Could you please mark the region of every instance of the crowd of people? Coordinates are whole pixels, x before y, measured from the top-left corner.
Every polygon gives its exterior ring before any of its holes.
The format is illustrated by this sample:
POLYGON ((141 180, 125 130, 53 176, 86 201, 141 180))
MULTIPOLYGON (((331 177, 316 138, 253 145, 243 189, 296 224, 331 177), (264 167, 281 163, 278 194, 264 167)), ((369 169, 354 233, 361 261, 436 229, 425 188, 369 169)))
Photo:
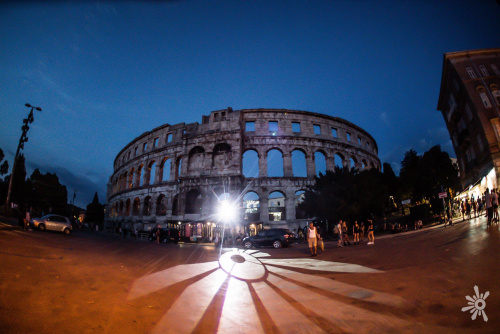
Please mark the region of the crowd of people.
POLYGON ((447 211, 448 218, 453 215, 459 216, 461 214, 463 220, 479 217, 483 214, 483 210, 487 219, 487 225, 489 226, 493 223, 498 223, 499 219, 498 207, 499 205, 499 199, 500 195, 498 189, 494 188, 490 190, 488 187, 483 195, 475 198, 473 194, 470 198, 466 198, 460 201, 455 202, 451 213, 449 208, 447 211))

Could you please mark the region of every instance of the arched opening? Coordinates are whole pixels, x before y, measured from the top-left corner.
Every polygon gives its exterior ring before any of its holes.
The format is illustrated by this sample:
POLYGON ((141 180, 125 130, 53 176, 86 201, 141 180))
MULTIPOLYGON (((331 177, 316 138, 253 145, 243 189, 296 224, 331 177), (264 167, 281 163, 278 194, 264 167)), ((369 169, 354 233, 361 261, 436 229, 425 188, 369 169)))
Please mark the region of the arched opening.
POLYGON ((151 211, 152 205, 151 197, 149 196, 147 196, 144 201, 143 214, 144 216, 148 216, 151 215, 151 211))
POLYGON ((247 150, 243 155, 243 175, 247 178, 255 178, 259 177, 259 162, 258 153, 254 150, 247 150))
POLYGON ((324 153, 320 151, 316 151, 314 155, 315 159, 315 169, 316 175, 320 176, 319 175, 319 173, 325 174, 326 172, 326 159, 324 153))
POLYGON ((124 214, 124 202, 121 200, 119 203, 119 213, 118 211, 119 216, 123 216, 124 214))
POLYGON ((356 166, 357 162, 355 158, 353 157, 351 157, 349 161, 349 167, 351 170, 356 169, 356 166))
POLYGON ((156 204, 156 215, 159 216, 165 216, 167 213, 167 199, 165 195, 161 194, 160 194, 157 199, 156 204))
POLYGON ((273 191, 275 192, 270 193, 268 200, 269 221, 277 221, 286 220, 286 206, 285 201, 286 199, 284 193, 277 191, 273 191))
POLYGON ((292 160, 292 164, 293 176, 296 177, 307 177, 307 169, 306 156, 304 152, 300 150, 297 149, 293 151, 291 156, 292 160))
POLYGON ((195 146, 189 153, 188 160, 188 170, 191 171, 198 171, 202 170, 204 166, 203 164, 205 151, 203 147, 199 146, 195 146))
POLYGON ((361 162, 362 166, 362 170, 364 170, 368 167, 367 166, 366 160, 362 160, 361 162))
POLYGON ((196 189, 191 189, 186 195, 186 200, 185 213, 188 214, 201 214, 201 211, 203 203, 203 199, 201 193, 196 189))
POLYGON ((231 160, 231 147, 229 144, 225 143, 220 143, 216 145, 215 146, 213 150, 212 164, 212 168, 224 170, 229 164, 231 160))
POLYGON ((177 161, 176 178, 177 181, 178 179, 181 175, 182 167, 182 158, 178 158, 177 161))
POLYGON ((128 199, 126 200, 125 209, 125 216, 129 216, 130 215, 130 211, 131 203, 130 199, 128 199))
POLYGON ((244 219, 244 220, 249 221, 259 221, 260 219, 260 206, 259 195, 256 193, 252 191, 246 193, 243 197, 244 219))
POLYGON ((134 216, 138 216, 139 214, 140 200, 137 196, 137 198, 135 198, 133 203, 132 214, 134 216))
POLYGON ((302 210, 299 207, 299 206, 303 201, 305 197, 305 192, 304 190, 300 190, 295 193, 295 197, 294 199, 295 205, 296 219, 305 219, 306 217, 306 213, 302 210))
POLYGON ((170 180, 171 166, 171 159, 167 158, 163 161, 163 162, 160 168, 160 180, 163 181, 168 181, 170 180))
POLYGON ((344 157, 339 154, 335 154, 334 157, 334 161, 335 167, 342 168, 343 168, 343 163, 344 157))
POLYGON ((138 168, 137 173, 137 177, 136 181, 138 186, 142 186, 144 184, 144 180, 143 173, 144 165, 141 164, 138 168))
POLYGON ((128 178, 127 184, 127 188, 129 189, 133 187, 134 185, 134 179, 133 179, 135 174, 135 170, 133 167, 130 171, 128 178))
POLYGON ((153 184, 155 183, 156 165, 156 162, 154 161, 152 161, 149 165, 149 177, 148 184, 152 185, 153 184))
POLYGON ((267 152, 267 173, 268 177, 284 177, 283 158, 282 152, 277 149, 271 149, 271 150, 267 152))

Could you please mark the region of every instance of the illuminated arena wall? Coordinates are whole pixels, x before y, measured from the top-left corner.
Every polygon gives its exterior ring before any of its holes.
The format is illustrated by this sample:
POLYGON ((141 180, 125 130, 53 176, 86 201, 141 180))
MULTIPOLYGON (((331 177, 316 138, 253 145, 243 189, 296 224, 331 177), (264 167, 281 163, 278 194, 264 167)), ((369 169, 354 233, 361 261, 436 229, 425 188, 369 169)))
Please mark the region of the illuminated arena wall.
POLYGON ((333 170, 336 165, 360 169, 373 168, 380 170, 377 144, 371 135, 356 125, 340 118, 304 111, 277 109, 251 109, 235 110, 229 109, 214 111, 202 118, 202 123, 163 125, 141 135, 133 140, 119 152, 114 162, 114 172, 108 182, 108 221, 112 226, 129 227, 133 225, 153 223, 180 228, 185 236, 211 237, 221 218, 217 212, 221 200, 227 200, 237 206, 236 217, 224 218, 232 226, 237 226, 242 232, 255 233, 256 229, 270 227, 287 227, 293 229, 304 226, 307 219, 297 208, 305 189, 313 184, 315 175, 326 170, 333 170))

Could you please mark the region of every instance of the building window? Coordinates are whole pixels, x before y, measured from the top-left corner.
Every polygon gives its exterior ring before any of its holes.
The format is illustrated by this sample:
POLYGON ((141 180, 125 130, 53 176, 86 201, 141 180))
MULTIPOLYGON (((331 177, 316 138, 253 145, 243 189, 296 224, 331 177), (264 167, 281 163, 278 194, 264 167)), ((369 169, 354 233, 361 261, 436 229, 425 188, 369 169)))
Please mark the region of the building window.
POLYGON ((472 68, 473 67, 466 67, 466 70, 469 76, 469 77, 473 79, 477 77, 475 73, 472 68))
POLYGON ((451 117, 457 106, 455 99, 453 95, 454 94, 450 94, 450 96, 448 102, 448 108, 447 115, 448 121, 450 121, 451 117))
POLYGON ((219 113, 215 113, 214 116, 214 122, 219 122, 219 113))
POLYGON ((172 133, 168 133, 170 134, 167 134, 166 142, 168 143, 172 142, 172 137, 173 139, 172 133))
POLYGON ((347 141, 351 141, 351 134, 348 132, 346 132, 346 135, 347 141))
POLYGON ((248 132, 254 132, 255 130, 255 121, 247 121, 245 124, 245 131, 248 132))
POLYGON ((332 136, 336 138, 338 137, 337 133, 337 129, 335 128, 331 128, 332 136))
POLYGON ((138 148, 139 147, 135 147, 134 152, 134 156, 137 156, 138 148))
POLYGON ((128 155, 128 160, 130 160, 131 153, 129 150, 128 155))
POLYGON ((371 146, 370 142, 367 141, 366 145, 368 150, 370 150, 371 146))
POLYGON ((159 138, 158 137, 154 139, 153 144, 153 148, 157 147, 158 146, 158 142, 159 138))
POLYGON ((226 120, 226 112, 222 112, 221 115, 221 120, 224 121, 226 120))
POLYGON ((471 121, 473 119, 473 115, 471 110, 468 104, 467 104, 465 108, 466 114, 469 120, 471 121))
POLYGON ((146 152, 147 150, 147 142, 143 144, 143 152, 146 152))
POLYGON ((481 72, 484 76, 489 76, 489 74, 485 66, 483 65, 479 65, 479 68, 481 72))
POLYGON ((314 124, 313 126, 314 130, 314 134, 319 135, 321 134, 321 130, 320 125, 318 125, 314 124))
POLYGON ((361 138, 359 136, 358 138, 358 145, 361 146, 362 142, 361 138))
POLYGON ((269 131, 272 135, 276 135, 278 131, 278 122, 276 121, 269 121, 269 131))
POLYGON ((496 74, 494 75, 500 75, 500 72, 498 68, 495 64, 491 64, 491 68, 492 68, 494 73, 496 74))
POLYGON ((491 104, 488 98, 485 90, 483 86, 482 88, 481 86, 476 89, 480 96, 484 106, 486 107, 484 108, 491 108, 491 104))
POLYGON ((493 98, 496 102, 497 105, 500 105, 500 91, 499 91, 497 86, 495 85, 491 85, 491 90, 493 97, 493 98))
POLYGON ((484 149, 484 145, 480 134, 477 134, 477 140, 479 151, 480 152, 482 152, 484 149))
POLYGON ((472 146, 471 146, 466 150, 467 160, 469 162, 471 162, 474 158, 475 160, 475 157, 474 150, 472 146))
POLYGON ((300 123, 298 122, 292 122, 292 130, 294 133, 298 133, 301 132, 300 125, 300 123))

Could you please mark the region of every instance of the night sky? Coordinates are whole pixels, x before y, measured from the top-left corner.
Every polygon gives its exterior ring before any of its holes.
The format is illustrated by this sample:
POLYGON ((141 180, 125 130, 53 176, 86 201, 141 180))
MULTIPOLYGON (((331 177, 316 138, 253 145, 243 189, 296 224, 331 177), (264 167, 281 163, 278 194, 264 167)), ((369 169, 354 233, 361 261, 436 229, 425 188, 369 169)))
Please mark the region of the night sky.
POLYGON ((344 118, 368 131, 378 143, 380 160, 391 164, 397 174, 405 152, 413 147, 420 154, 439 143, 451 156, 455 156, 441 113, 436 110, 441 80, 443 53, 500 46, 500 5, 493 0, 458 1, 418 0, 408 1, 357 0, 347 1, 258 1, 178 1, 13 1, 0 3, 0 144, 11 166, 21 132, 22 121, 29 112, 24 103, 42 107, 29 131, 24 151, 29 177, 34 168, 57 174, 70 195, 77 190, 76 204, 85 207, 97 190, 101 203, 105 202, 107 182, 113 171, 113 161, 120 150, 138 135, 164 124, 201 122, 202 115, 230 106, 235 110, 249 108, 281 108, 311 111, 344 118))

